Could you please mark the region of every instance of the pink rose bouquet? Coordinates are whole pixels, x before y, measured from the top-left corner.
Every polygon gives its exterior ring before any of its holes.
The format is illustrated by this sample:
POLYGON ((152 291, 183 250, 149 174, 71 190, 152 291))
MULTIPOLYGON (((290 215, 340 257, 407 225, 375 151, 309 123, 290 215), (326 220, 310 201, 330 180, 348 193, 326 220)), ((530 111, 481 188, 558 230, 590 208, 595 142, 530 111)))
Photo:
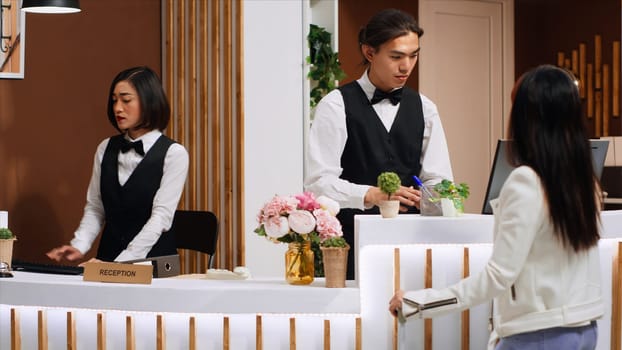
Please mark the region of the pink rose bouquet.
POLYGON ((260 211, 257 218, 259 225, 255 230, 258 235, 263 236, 276 243, 284 243, 301 242, 309 240, 325 246, 345 246, 341 225, 336 216, 339 211, 339 206, 337 202, 325 196, 321 196, 316 199, 313 193, 309 192, 291 196, 274 196, 260 211))

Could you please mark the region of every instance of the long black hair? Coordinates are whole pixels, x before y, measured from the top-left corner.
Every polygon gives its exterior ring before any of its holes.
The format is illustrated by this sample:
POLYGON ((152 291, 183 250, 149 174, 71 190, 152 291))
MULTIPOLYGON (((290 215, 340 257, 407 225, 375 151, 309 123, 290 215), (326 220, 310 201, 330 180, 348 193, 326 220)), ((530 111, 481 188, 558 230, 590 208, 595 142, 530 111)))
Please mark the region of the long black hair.
POLYGON ((511 112, 508 135, 513 141, 510 151, 511 161, 516 165, 525 165, 531 167, 539 176, 546 196, 550 215, 556 234, 565 245, 570 245, 576 252, 590 248, 598 243, 600 216, 599 193, 600 187, 592 165, 592 156, 584 118, 581 113, 582 109, 576 80, 565 70, 549 65, 543 65, 533 69, 522 76, 516 87, 514 101, 511 112))

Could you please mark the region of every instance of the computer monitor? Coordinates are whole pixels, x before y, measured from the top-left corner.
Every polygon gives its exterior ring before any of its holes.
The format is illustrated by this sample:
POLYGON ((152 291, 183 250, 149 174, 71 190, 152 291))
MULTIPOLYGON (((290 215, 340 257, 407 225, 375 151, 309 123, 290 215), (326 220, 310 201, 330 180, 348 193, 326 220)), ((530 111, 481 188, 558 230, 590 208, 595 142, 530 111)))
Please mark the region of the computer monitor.
MULTIPOLYGON (((492 214, 492 209, 490 205, 490 200, 497 198, 504 183, 511 172, 515 168, 509 163, 508 156, 508 148, 511 140, 498 140, 493 163, 490 174, 482 210, 482 214, 492 214)), ((600 179, 603 170, 609 142, 608 140, 592 139, 590 141, 592 152, 592 158, 595 175, 600 179)))

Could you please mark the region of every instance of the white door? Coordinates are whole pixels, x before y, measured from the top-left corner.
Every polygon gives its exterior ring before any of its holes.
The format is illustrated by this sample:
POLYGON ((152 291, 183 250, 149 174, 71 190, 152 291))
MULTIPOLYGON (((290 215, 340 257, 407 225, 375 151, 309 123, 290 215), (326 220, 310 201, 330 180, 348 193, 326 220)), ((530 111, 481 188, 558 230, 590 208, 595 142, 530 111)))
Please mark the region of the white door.
POLYGON ((421 39, 421 49, 419 65, 420 92, 430 98, 437 104, 447 139, 455 181, 468 183, 471 188, 471 195, 464 205, 467 213, 481 213, 484 197, 497 140, 505 135, 505 120, 509 115, 511 90, 514 80, 513 0, 473 1, 420 0, 419 20, 424 33, 421 39))

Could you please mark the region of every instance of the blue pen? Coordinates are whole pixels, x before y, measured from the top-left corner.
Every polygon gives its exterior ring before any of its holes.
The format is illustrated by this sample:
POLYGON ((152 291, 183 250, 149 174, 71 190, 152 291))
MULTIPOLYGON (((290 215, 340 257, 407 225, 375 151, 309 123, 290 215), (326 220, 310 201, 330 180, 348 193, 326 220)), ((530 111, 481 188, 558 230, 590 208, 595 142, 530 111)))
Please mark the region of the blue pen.
MULTIPOLYGON (((416 175, 413 175, 413 179, 422 192, 424 192, 427 196, 429 198, 435 198, 435 197, 429 190, 416 175)), ((438 207, 440 207, 438 202, 432 202, 438 207)))

